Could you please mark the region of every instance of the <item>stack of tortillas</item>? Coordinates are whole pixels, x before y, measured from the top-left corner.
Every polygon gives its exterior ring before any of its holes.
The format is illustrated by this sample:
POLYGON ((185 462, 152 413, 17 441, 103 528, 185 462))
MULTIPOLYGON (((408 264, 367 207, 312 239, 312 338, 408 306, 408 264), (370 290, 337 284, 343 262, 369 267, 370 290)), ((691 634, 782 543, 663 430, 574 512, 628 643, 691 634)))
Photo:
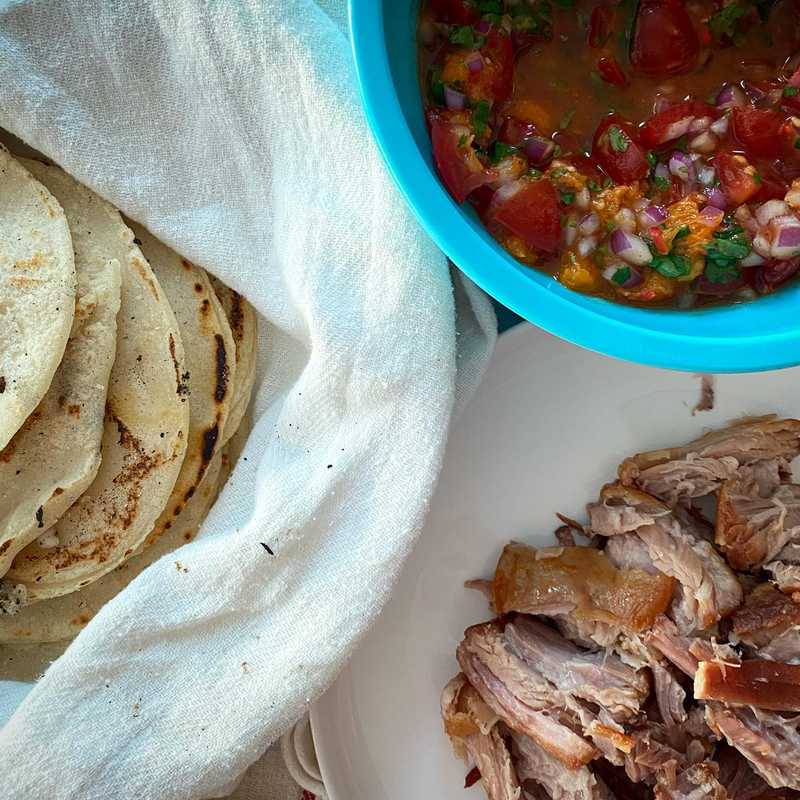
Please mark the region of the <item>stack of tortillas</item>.
POLYGON ((104 605, 152 562, 193 538, 227 477, 244 436, 254 376, 256 320, 253 310, 241 297, 180 256, 56 166, 11 154, 0 144, 0 600, 0 644, 67 641, 75 636, 104 605))

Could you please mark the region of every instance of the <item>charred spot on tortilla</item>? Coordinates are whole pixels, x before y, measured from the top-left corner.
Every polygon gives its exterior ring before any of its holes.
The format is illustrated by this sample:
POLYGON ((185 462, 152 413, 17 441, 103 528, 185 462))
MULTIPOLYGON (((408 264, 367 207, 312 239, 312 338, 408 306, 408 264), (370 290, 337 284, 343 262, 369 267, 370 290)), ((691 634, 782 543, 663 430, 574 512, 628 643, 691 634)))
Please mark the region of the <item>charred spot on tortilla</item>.
POLYGON ((60 487, 56 487, 53 491, 52 496, 58 496, 62 494, 64 490, 60 487))
POLYGON ((6 380, 4 376, 0 376, 0 394, 4 393, 6 388, 6 380))
POLYGON ((216 424, 203 433, 202 463, 203 467, 201 468, 204 472, 205 467, 210 461, 214 453, 219 434, 219 426, 217 422, 216 424))
POLYGON ((0 555, 1 555, 6 552, 11 545, 12 544, 12 540, 8 540, 1 545, 0 546, 0 555))
POLYGON ((175 340, 171 332, 169 335, 169 351, 175 371, 177 391, 178 396, 184 397, 189 394, 189 390, 188 381, 190 377, 188 372, 181 373, 180 369, 180 365, 176 355, 176 347, 175 340))
POLYGON ((232 301, 230 311, 229 323, 233 332, 234 338, 238 341, 242 339, 243 333, 243 320, 244 314, 243 310, 242 297, 238 292, 232 291, 231 296, 232 301))
POLYGON ((199 283, 195 283, 194 286, 194 290, 199 294, 203 292, 204 291, 202 285, 199 283))
POLYGON ((184 269, 188 271, 190 271, 194 268, 191 262, 184 258, 181 258, 181 264, 184 269))
POLYGON ((216 348, 216 371, 215 400, 219 403, 223 402, 226 396, 229 382, 230 369, 228 363, 224 337, 220 334, 215 334, 216 348))
POLYGON ((36 519, 38 528, 43 528, 44 523, 43 522, 43 507, 40 505, 35 514, 36 519))

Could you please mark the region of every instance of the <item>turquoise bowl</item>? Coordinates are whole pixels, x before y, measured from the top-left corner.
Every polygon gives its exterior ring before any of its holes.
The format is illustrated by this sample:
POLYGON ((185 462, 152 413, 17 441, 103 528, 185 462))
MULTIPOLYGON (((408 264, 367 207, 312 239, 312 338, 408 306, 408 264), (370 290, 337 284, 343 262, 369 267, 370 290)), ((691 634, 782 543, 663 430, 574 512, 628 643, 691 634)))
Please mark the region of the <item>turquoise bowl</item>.
POLYGON ((572 292, 547 275, 519 264, 492 239, 468 205, 458 206, 441 185, 434 170, 417 77, 415 31, 419 0, 349 0, 351 39, 367 121, 398 186, 430 237, 464 273, 495 299, 539 327, 559 337, 596 352, 644 364, 680 370, 704 372, 750 372, 788 367, 800 364, 800 284, 752 302, 696 311, 649 310, 625 306, 572 292))

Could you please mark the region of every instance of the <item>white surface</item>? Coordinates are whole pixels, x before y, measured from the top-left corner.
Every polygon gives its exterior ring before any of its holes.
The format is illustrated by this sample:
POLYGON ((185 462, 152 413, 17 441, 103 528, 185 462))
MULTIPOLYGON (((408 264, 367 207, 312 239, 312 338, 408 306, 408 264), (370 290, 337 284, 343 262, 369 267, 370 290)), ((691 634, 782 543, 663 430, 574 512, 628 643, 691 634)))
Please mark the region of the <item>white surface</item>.
MULTIPOLYGON (((210 3, 192 0, 0 0, 0 124, 47 155, 181 253, 244 293, 260 313, 261 340, 253 432, 234 474, 197 540, 148 569, 98 616, 28 695, 0 732, 0 770, 7 799, 205 798, 227 793, 247 766, 329 685, 383 604, 420 528, 438 471, 452 409, 477 381, 491 344, 493 315, 484 297, 452 284, 446 262, 414 222, 388 176, 362 119, 343 21, 345 0, 247 0, 210 3)), ((18 699, 19 687, 0 686, 4 698, 18 699)))
POLYGON ((491 576, 502 546, 512 539, 537 545, 554 543, 555 511, 583 520, 585 503, 595 498, 624 456, 653 447, 680 443, 746 412, 800 415, 799 370, 718 377, 716 410, 692 416, 691 410, 699 398, 700 383, 697 377, 612 361, 551 338, 529 326, 522 326, 501 337, 481 388, 453 426, 442 473, 423 534, 386 609, 348 667, 312 711, 312 723, 320 763, 330 800, 406 800, 413 798, 464 800, 465 766, 453 756, 438 714, 440 690, 458 670, 454 654, 464 628, 490 617, 484 597, 461 586, 466 579, 491 576))

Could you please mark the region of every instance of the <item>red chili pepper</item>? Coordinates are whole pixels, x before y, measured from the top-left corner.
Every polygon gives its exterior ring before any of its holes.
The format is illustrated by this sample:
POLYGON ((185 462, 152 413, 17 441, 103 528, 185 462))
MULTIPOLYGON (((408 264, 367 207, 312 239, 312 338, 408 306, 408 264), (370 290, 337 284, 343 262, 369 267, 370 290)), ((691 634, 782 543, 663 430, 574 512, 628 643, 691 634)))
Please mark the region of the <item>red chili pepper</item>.
POLYGON ((598 72, 605 81, 618 87, 623 88, 627 86, 628 80, 620 65, 615 58, 603 56, 598 60, 598 72))
POLYGON ((655 246, 659 253, 666 254, 669 252, 669 248, 664 240, 662 230, 657 227, 652 227, 649 231, 655 246))
POLYGON ((473 767, 467 775, 465 779, 464 788, 469 788, 478 782, 481 778, 481 773, 477 767, 473 767))

